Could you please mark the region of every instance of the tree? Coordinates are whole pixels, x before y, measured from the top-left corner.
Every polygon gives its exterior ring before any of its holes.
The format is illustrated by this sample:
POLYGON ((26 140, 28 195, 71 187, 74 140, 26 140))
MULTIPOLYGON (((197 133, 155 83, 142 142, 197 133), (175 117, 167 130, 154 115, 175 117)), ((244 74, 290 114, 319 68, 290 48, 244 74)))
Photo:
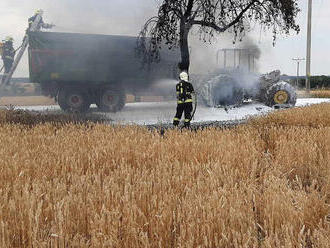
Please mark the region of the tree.
POLYGON ((193 27, 197 27, 201 38, 205 41, 212 41, 212 37, 217 33, 222 33, 229 30, 233 35, 233 41, 242 40, 246 32, 249 31, 252 23, 259 23, 263 28, 272 29, 274 41, 275 42, 278 33, 284 33, 288 34, 292 29, 298 33, 300 29, 295 20, 297 15, 300 10, 297 5, 298 0, 161 0, 157 16, 151 18, 147 21, 142 29, 138 38, 137 47, 138 54, 143 57, 144 63, 151 63, 160 60, 160 50, 165 44, 171 49, 179 46, 181 54, 181 70, 189 70, 190 63, 189 40, 189 34, 193 27))

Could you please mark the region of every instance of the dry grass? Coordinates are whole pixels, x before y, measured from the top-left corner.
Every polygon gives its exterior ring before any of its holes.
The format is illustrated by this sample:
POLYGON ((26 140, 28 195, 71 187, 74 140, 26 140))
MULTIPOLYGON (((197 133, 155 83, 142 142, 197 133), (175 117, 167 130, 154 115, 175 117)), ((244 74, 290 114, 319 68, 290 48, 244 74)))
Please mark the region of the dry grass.
POLYGON ((315 90, 311 92, 311 95, 316 98, 330 98, 330 90, 315 90))
POLYGON ((89 114, 64 114, 60 112, 58 113, 54 112, 50 113, 42 113, 34 111, 21 110, 17 110, 14 108, 9 108, 5 110, 0 110, 0 125, 6 125, 10 124, 14 126, 19 125, 24 126, 24 128, 29 128, 33 127, 37 125, 45 124, 47 123, 53 126, 60 127, 64 125, 71 124, 90 125, 93 123, 102 123, 109 122, 109 119, 105 116, 101 114, 87 113, 89 114))
POLYGON ((316 127, 314 128, 330 127, 330 103, 323 103, 321 104, 315 105, 308 107, 302 107, 293 109, 286 111, 279 111, 257 118, 255 118, 250 121, 250 125, 255 126, 275 126, 273 125, 279 126, 296 127, 294 126, 303 127, 316 127))
POLYGON ((328 89, 321 89, 319 90, 313 90, 309 93, 311 94, 307 94, 307 92, 302 90, 297 91, 297 94, 299 98, 330 98, 330 90, 328 89))
POLYGON ((58 124, 34 122, 27 126, 18 123, 0 122, 0 247, 329 247, 330 239, 330 206, 330 104, 322 104, 302 109, 295 109, 276 113, 231 130, 210 129, 197 132, 168 131, 164 137, 140 127, 112 127, 100 124, 83 125, 64 122, 58 124))
POLYGON ((1 97, 0 100, 0 106, 12 105, 17 106, 28 106, 47 105, 56 105, 54 99, 48 97, 40 96, 19 96, 15 97, 1 97))
MULTIPOLYGON (((11 97, 7 96, 9 97, 1 97, 0 100, 0 106, 11 106, 9 105, 18 106, 36 106, 47 105, 45 106, 52 105, 57 105, 57 104, 54 99, 48 97, 42 96, 21 96, 11 97)), ((153 102, 164 101, 163 97, 159 96, 142 96, 141 98, 141 102, 153 102)), ((132 95, 127 95, 126 98, 126 103, 131 103, 135 102, 135 97, 132 95)))

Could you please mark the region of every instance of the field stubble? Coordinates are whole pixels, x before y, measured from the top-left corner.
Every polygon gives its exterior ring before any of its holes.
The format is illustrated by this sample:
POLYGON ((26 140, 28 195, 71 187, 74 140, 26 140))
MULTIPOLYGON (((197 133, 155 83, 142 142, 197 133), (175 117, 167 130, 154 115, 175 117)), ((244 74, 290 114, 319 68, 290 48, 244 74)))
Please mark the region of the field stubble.
POLYGON ((307 92, 302 90, 298 90, 297 93, 299 98, 330 98, 330 89, 319 89, 315 90, 311 90, 311 91, 308 95, 307 92))
POLYGON ((311 92, 311 94, 313 97, 320 98, 330 98, 330 91, 329 89, 327 90, 315 90, 311 92))
POLYGON ((11 118, 15 112, 0 112, 0 123, 0 241, 1 247, 222 247, 328 247, 330 234, 330 104, 321 104, 314 106, 283 111, 252 120, 247 124, 228 130, 212 128, 196 132, 169 130, 161 137, 157 131, 150 131, 142 127, 116 127, 92 123, 69 123, 66 118, 57 123, 51 116, 49 121, 37 121, 26 113, 20 113, 24 124, 20 124, 19 117, 11 118))

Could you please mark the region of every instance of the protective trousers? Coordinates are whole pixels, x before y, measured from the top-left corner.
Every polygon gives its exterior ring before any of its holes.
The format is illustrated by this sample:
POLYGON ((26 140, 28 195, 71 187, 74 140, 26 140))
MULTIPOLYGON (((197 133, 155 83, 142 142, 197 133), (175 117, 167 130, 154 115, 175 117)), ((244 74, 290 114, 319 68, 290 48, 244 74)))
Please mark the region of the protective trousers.
POLYGON ((182 103, 177 105, 177 109, 175 117, 173 123, 174 126, 178 126, 183 113, 184 113, 185 118, 184 122, 184 126, 186 127, 190 127, 190 123, 192 118, 193 105, 190 101, 189 103, 182 103))

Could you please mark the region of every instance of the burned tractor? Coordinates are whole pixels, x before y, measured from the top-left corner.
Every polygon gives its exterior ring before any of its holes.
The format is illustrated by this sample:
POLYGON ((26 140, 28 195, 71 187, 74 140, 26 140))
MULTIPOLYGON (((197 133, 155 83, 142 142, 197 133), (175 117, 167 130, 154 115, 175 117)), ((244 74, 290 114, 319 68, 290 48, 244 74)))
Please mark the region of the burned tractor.
POLYGON ((295 105, 297 96, 294 88, 288 83, 281 80, 281 74, 278 70, 267 74, 261 75, 257 73, 255 68, 256 63, 255 54, 256 52, 252 49, 225 49, 219 51, 217 55, 217 63, 220 63, 219 53, 223 51, 223 66, 219 66, 220 68, 212 73, 203 76, 199 75, 193 76, 193 81, 196 86, 199 98, 201 102, 210 107, 229 106, 239 106, 246 100, 253 100, 261 102, 270 107, 290 107, 295 105), (234 57, 228 56, 231 51, 234 57))

